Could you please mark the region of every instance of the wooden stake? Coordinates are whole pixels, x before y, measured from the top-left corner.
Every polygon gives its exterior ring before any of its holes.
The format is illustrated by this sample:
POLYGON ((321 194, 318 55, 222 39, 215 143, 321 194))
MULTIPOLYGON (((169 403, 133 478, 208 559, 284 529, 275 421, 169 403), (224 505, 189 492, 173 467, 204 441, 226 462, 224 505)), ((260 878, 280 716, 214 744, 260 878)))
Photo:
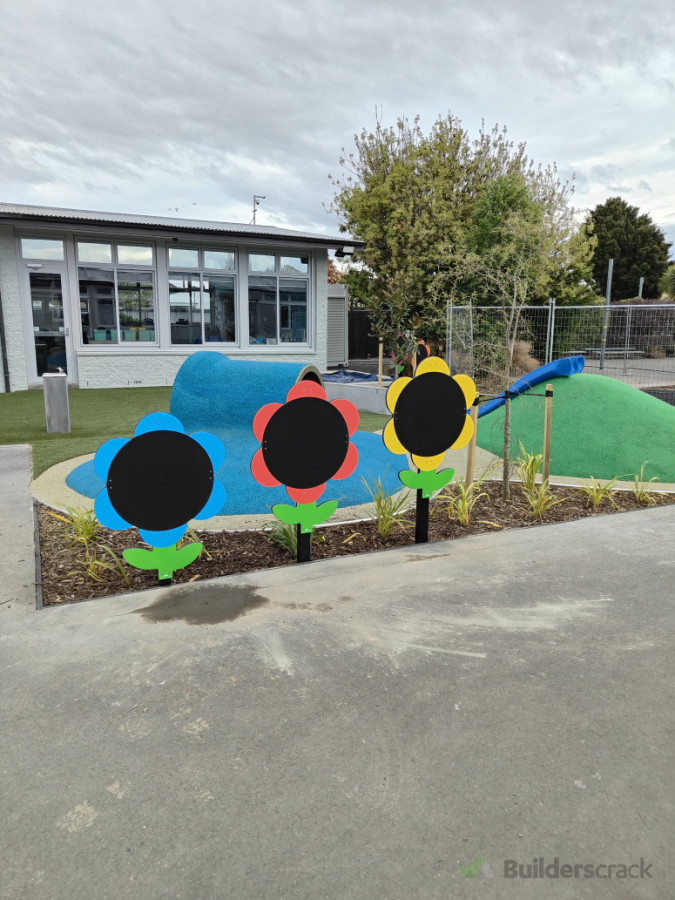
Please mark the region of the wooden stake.
POLYGON ((547 383, 546 388, 545 411, 543 453, 542 476, 543 481, 547 482, 549 478, 550 466, 550 452, 552 413, 553 385, 547 383))
POLYGON ((381 339, 379 340, 378 361, 378 387, 382 387, 383 369, 383 340, 381 339))
POLYGON ((474 400, 470 411, 470 415, 473 422, 474 428, 473 434, 468 447, 466 472, 465 477, 465 485, 468 490, 474 480, 477 428, 478 409, 479 401, 479 395, 477 394, 474 400))

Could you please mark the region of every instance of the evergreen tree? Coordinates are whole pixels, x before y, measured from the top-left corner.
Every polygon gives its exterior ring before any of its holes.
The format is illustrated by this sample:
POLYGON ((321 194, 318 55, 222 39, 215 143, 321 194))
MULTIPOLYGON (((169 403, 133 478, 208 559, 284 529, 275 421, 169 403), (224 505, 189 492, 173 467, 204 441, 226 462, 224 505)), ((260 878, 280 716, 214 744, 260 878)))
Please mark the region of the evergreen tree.
POLYGON ((638 208, 630 205, 620 197, 612 197, 591 212, 590 217, 597 242, 593 258, 593 273, 602 295, 606 292, 609 259, 614 259, 611 292, 611 300, 626 300, 638 296, 640 278, 644 276, 643 298, 659 298, 659 283, 668 266, 668 252, 671 245, 667 242, 663 233, 653 222, 648 214, 640 214, 638 208))

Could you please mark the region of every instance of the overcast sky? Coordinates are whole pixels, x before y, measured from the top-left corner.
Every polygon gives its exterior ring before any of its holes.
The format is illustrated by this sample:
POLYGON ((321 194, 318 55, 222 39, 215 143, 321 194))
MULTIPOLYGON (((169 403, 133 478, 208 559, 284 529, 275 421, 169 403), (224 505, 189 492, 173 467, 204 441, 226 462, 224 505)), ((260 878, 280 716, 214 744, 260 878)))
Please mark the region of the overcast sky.
POLYGON ((338 174, 341 148, 352 149, 354 133, 374 126, 377 108, 385 125, 419 114, 425 132, 437 117, 452 112, 473 137, 482 123, 505 125, 512 141, 525 142, 534 161, 557 164, 562 177, 576 176, 575 207, 586 210, 617 194, 646 213, 675 241, 675 7, 673 0, 425 0, 133 0, 0 0, 0 201, 242 222, 250 222, 253 194, 263 195, 257 223, 337 233, 338 218, 327 210, 334 193, 327 174, 338 174))

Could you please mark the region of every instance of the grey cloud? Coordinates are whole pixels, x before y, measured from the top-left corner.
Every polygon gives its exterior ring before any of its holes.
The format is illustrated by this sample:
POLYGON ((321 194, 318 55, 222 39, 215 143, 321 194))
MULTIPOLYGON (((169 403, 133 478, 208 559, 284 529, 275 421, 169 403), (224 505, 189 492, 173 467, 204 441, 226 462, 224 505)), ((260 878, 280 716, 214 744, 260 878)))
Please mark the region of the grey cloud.
MULTIPOLYGON (((563 4, 535 4, 528 0, 484 0, 479 4, 459 6, 438 0, 418 4, 393 0, 384 5, 345 0, 338 8, 322 0, 278 0, 274 4, 170 0, 122 1, 106 4, 54 4, 52 0, 8 0, 3 8, 4 43, 13 50, 0 59, 1 197, 19 202, 48 185, 64 206, 74 194, 101 208, 106 202, 129 211, 163 212, 172 205, 196 201, 226 216, 229 209, 242 209, 254 192, 268 195, 265 212, 296 226, 335 230, 337 220, 323 210, 333 194, 326 174, 337 174, 341 146, 350 149, 354 132, 374 125, 376 107, 382 105, 384 123, 420 112, 424 128, 451 109, 474 135, 482 119, 507 125, 514 140, 525 140, 538 162, 559 161, 562 172, 577 168, 579 192, 597 190, 596 183, 620 188, 625 176, 596 164, 617 136, 640 127, 640 108, 623 96, 619 75, 630 74, 638 95, 662 78, 672 55, 668 25, 675 24, 668 0, 650 0, 639 9, 625 0, 570 0, 563 4)), ((668 169, 665 134, 645 117, 645 142, 664 147, 662 157, 649 159, 639 177, 652 184, 652 171, 668 169)))

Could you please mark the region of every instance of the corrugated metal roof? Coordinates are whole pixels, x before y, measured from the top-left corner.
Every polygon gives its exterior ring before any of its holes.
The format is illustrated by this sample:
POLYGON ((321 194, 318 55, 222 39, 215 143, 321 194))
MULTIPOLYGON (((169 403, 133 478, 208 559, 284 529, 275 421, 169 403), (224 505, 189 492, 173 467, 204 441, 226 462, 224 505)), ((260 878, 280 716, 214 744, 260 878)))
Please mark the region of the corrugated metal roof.
POLYGON ((65 223, 76 224, 112 224, 139 228, 158 229, 183 232, 187 231, 204 232, 229 236, 272 238, 285 241, 293 240, 314 243, 329 247, 339 247, 346 244, 362 247, 363 243, 352 238, 348 235, 337 236, 283 229, 262 225, 248 225, 213 221, 117 213, 13 204, 0 202, 0 218, 23 218, 34 221, 43 220, 61 220, 65 223))

